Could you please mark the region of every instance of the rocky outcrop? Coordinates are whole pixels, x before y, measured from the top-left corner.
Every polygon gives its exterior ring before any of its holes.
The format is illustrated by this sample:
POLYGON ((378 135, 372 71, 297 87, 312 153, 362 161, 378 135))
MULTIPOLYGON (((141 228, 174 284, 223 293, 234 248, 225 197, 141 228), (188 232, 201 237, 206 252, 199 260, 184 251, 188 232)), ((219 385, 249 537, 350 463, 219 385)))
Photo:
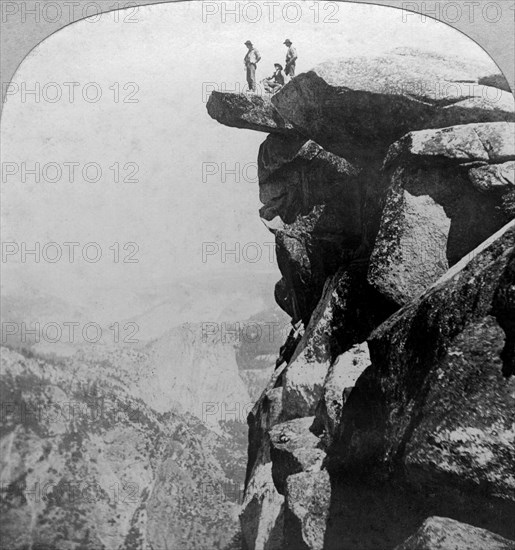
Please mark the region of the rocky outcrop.
POLYGON ((275 133, 285 135, 291 135, 296 133, 291 124, 284 120, 275 108, 271 103, 269 98, 254 94, 247 94, 213 91, 210 96, 207 105, 208 112, 212 118, 228 126, 253 130, 269 133, 275 133))
POLYGON ((261 210, 261 214, 264 219, 270 220, 279 215, 284 223, 291 223, 300 215, 307 215, 315 205, 335 203, 342 213, 341 228, 332 225, 327 228, 336 233, 339 228, 341 233, 349 239, 359 240, 361 223, 360 214, 361 193, 357 177, 359 170, 344 159, 326 151, 315 142, 271 135, 261 145, 258 157, 258 169, 260 200, 265 205, 261 210))
POLYGON ((324 444, 329 447, 338 431, 342 409, 349 395, 357 380, 370 363, 370 358, 367 343, 356 345, 336 358, 330 366, 323 384, 322 394, 318 402, 316 410, 316 417, 313 427, 313 432, 324 436, 324 444))
POLYGON ((303 472, 288 476, 286 484, 286 499, 284 523, 285 543, 284 550, 323 550, 326 525, 328 519, 331 494, 330 478, 326 470, 312 472, 303 472))
POLYGON ((480 122, 515 121, 513 97, 509 92, 479 84, 479 79, 492 68, 481 64, 464 63, 460 60, 408 49, 398 49, 389 54, 378 57, 341 58, 326 62, 299 76, 272 97, 272 102, 280 113, 302 134, 315 140, 328 150, 350 159, 360 156, 360 149, 384 148, 395 142, 408 132, 425 128, 434 128, 480 122))
POLYGON ((269 226, 275 236, 277 261, 283 277, 277 284, 275 290, 275 295, 279 305, 290 315, 294 324, 300 321, 306 326, 320 298, 326 278, 336 270, 340 253, 339 246, 332 241, 323 239, 324 234, 317 235, 317 225, 322 224, 327 210, 324 206, 316 206, 308 215, 298 216, 294 223, 288 225, 282 224, 277 229, 269 226), (333 252, 327 255, 328 250, 333 252))
POLYGON ((361 242, 362 188, 358 178, 359 170, 344 159, 326 151, 314 142, 270 135, 261 146, 258 159, 260 198, 264 205, 259 213, 276 238, 278 265, 284 278, 276 288, 279 303, 292 318, 294 322, 302 320, 306 326, 320 297, 325 280, 338 269, 342 256, 357 248, 361 242))
POLYGON ((321 396, 328 372, 337 356, 357 343, 362 342, 374 327, 392 311, 381 299, 380 295, 366 283, 366 263, 357 262, 340 269, 336 274, 328 278, 322 295, 300 342, 291 360, 281 376, 283 405, 282 418, 287 419, 313 415, 321 396))
MULTIPOLYGON (((260 147, 258 165, 262 217, 276 237, 278 262, 283 276, 276 288, 276 300, 295 322, 301 319, 306 326, 321 296, 325 280, 351 257, 368 257, 372 250, 383 211, 382 201, 399 176, 394 168, 383 174, 381 168, 388 148, 409 131, 484 122, 513 121, 515 117, 512 94, 484 83, 495 84, 495 68, 487 63, 473 64, 424 52, 403 49, 380 57, 342 59, 324 63, 297 77, 270 99, 258 95, 213 92, 208 104, 208 112, 221 123, 242 128, 264 129, 271 134, 260 147), (275 123, 271 123, 271 109, 296 128, 297 134, 279 135, 275 123)), ((447 263, 441 252, 448 229, 444 226, 449 215, 426 194, 416 196, 416 205, 407 204, 403 226, 406 234, 414 234, 412 241, 427 242, 417 256, 427 260, 428 282, 433 281, 464 254, 462 248, 447 263), (421 236, 425 225, 412 219, 428 207, 443 227, 421 236)), ((464 130, 460 130, 461 143, 453 150, 459 165, 477 160, 480 165, 470 165, 469 170, 456 168, 457 178, 467 180, 468 188, 488 186, 491 179, 510 180, 510 165, 485 171, 484 164, 498 164, 513 158, 512 144, 497 142, 502 135, 509 137, 510 127, 503 130, 493 126, 490 136, 496 142, 488 144, 495 157, 489 157, 477 136, 471 140, 464 130), (468 150, 463 159, 456 153, 468 150)), ((383 290, 386 297, 401 305, 404 287, 393 293, 389 281, 382 281, 372 264, 370 277, 374 286, 383 290)), ((404 203, 390 190, 387 209, 383 216, 383 228, 404 203)), ((490 223, 489 212, 485 212, 486 228, 471 240, 469 251, 500 226, 498 221, 490 223)), ((423 280, 414 280, 405 299, 424 289, 423 280)), ((442 137, 421 133, 420 139, 440 144, 442 137)), ((489 196, 488 201, 494 209, 503 198, 489 196)), ((419 176, 430 187, 433 173, 419 176)), ((375 258, 381 265, 384 261, 379 244, 375 258)), ((394 261, 409 273, 412 265, 394 261)), ((407 243, 405 255, 409 255, 414 244, 407 243)), ((434 152, 425 152, 427 158, 433 158, 434 152)), ((411 169, 416 170, 416 162, 411 162, 411 169)))
POLYGON ((468 173, 471 184, 477 189, 484 192, 499 191, 504 194, 508 194, 513 191, 515 184, 515 162, 511 161, 502 164, 477 166, 477 168, 471 168, 468 173))
POLYGON ((279 420, 282 409, 282 387, 275 387, 281 370, 276 370, 264 391, 248 417, 249 435, 247 470, 245 482, 245 491, 240 520, 242 528, 243 542, 245 550, 281 550, 283 542, 283 517, 284 497, 276 489, 272 476, 272 464, 270 454, 270 440, 269 431, 279 420))
POLYGON ((258 462, 253 471, 245 492, 240 519, 243 535, 243 550, 282 550, 284 541, 284 497, 277 492, 273 483, 271 470, 272 462, 258 462))
POLYGON ((394 550, 473 550, 481 548, 481 550, 515 550, 515 543, 486 530, 452 520, 448 518, 436 517, 431 517, 426 520, 415 534, 394 550))
POLYGON ((515 163, 509 161, 515 158, 515 123, 485 123, 455 126, 443 129, 412 132, 390 147, 384 164, 389 189, 379 231, 371 257, 368 278, 370 284, 395 303, 402 305, 414 298, 458 261, 506 223, 508 217, 501 212, 504 196, 514 189, 515 163))
POLYGON ((410 132, 389 148, 385 163, 390 164, 395 158, 404 157, 419 157, 421 161, 439 160, 451 164, 463 164, 476 162, 483 163, 501 163, 513 159, 515 146, 514 123, 474 123, 446 128, 416 132, 410 132))
MULTIPOLYGON (((358 381, 343 410, 337 452, 346 469, 370 472, 374 469, 382 475, 398 477, 410 486, 445 494, 446 500, 463 500, 463 493, 490 504, 495 514, 482 513, 482 521, 493 530, 515 538, 514 526, 499 525, 498 518, 515 514, 515 378, 510 375, 513 362, 513 324, 499 321, 507 311, 514 312, 513 289, 515 282, 515 222, 511 222, 459 263, 420 297, 395 314, 378 328, 369 339, 372 364, 358 381)), ((470 511, 472 524, 478 518, 470 511)))
POLYGON ((269 432, 271 444, 272 475, 274 483, 279 493, 284 495, 287 478, 296 473, 320 470, 325 453, 320 447, 320 440, 309 430, 313 423, 314 417, 307 417, 289 421, 275 425, 269 432))
MULTIPOLYGON (((334 59, 294 78, 270 99, 273 106, 295 133, 280 135, 274 128, 259 149, 258 166, 262 219, 276 238, 278 263, 282 276, 275 289, 276 302, 291 316, 296 336, 287 340, 270 382, 249 417, 249 456, 245 502, 259 502, 265 492, 251 484, 261 470, 274 485, 266 494, 275 507, 252 509, 260 516, 252 523, 245 507, 241 527, 250 547, 267 548, 266 534, 257 536, 256 524, 281 548, 392 550, 408 538, 427 516, 449 516, 513 539, 515 535, 508 519, 514 515, 513 386, 515 339, 515 272, 512 255, 514 229, 511 224, 500 231, 515 216, 514 167, 514 101, 492 63, 465 63, 450 57, 403 49, 379 57, 334 59)), ((248 120, 235 112, 239 121, 226 114, 217 118, 222 123, 247 128, 248 120)))

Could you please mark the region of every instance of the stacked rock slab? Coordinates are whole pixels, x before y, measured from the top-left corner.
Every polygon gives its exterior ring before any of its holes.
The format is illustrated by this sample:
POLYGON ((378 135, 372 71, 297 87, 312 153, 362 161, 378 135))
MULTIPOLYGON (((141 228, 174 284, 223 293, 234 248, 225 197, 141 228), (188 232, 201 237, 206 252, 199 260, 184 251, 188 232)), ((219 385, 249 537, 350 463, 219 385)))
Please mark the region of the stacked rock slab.
POLYGON ((510 214, 503 212, 504 197, 515 189, 515 123, 500 122, 462 125, 441 129, 412 132, 390 147, 385 163, 385 171, 389 189, 379 231, 371 258, 368 280, 382 294, 400 305, 407 303, 421 293, 429 282, 435 281, 459 260, 507 222, 510 214))
POLYGON ((309 471, 291 475, 287 478, 286 485, 284 524, 284 550, 323 550, 326 526, 331 495, 329 475, 325 469, 314 472, 309 471))
POLYGON ((322 394, 317 404, 315 421, 313 425, 313 432, 323 436, 324 445, 331 446, 333 439, 338 432, 342 409, 356 381, 370 363, 369 351, 366 342, 355 346, 341 354, 333 361, 328 369, 323 385, 322 394))
POLYGON ((431 517, 426 520, 417 532, 394 550, 467 550, 477 548, 483 550, 515 550, 515 542, 511 541, 485 530, 455 521, 448 518, 436 517, 431 517))
MULTIPOLYGON (((429 53, 404 49, 378 57, 344 58, 324 63, 295 78, 269 100, 213 92, 207 106, 210 114, 224 125, 270 133, 259 149, 258 166, 262 219, 275 236, 281 279, 274 290, 277 302, 305 332, 290 360, 278 369, 249 417, 249 453, 242 529, 248 548, 340 548, 343 539, 350 549, 395 548, 430 514, 423 506, 414 514, 396 530, 378 488, 373 486, 362 495, 350 489, 346 501, 334 472, 349 465, 344 458, 377 456, 386 421, 374 409, 374 430, 366 424, 367 416, 350 425, 358 438, 345 450, 348 425, 343 420, 353 411, 359 392, 349 388, 360 374, 349 352, 363 354, 363 341, 401 306, 412 301, 449 269, 515 215, 513 184, 513 146, 509 138, 515 127, 514 103, 502 77, 491 77, 498 71, 493 63, 470 63, 429 53), (328 469, 298 471, 306 466, 302 460, 283 461, 290 451, 271 446, 270 435, 290 421, 313 433, 298 434, 299 440, 316 442, 316 448, 324 452, 329 445, 328 469), (259 487, 264 477, 273 484, 266 497, 259 487), (374 513, 383 514, 383 525, 371 520, 374 513), (366 426, 362 447, 359 430, 366 426)), ((500 376, 513 370, 513 314, 506 298, 497 305, 497 333, 508 335, 501 350, 500 376)), ((373 387, 366 396, 371 407, 380 397, 381 384, 366 385, 375 364, 358 379, 357 387, 373 387)), ((391 506, 402 510, 404 501, 418 505, 409 488, 406 495, 392 495, 391 506)), ((502 296, 513 296, 508 284, 502 296)), ((381 484, 391 474, 381 473, 381 484)), ((430 312, 423 310, 419 314, 423 319, 430 312)))
POLYGON ((272 474, 275 486, 282 495, 285 491, 286 483, 289 476, 297 473, 309 471, 319 471, 325 454, 321 448, 319 439, 309 430, 315 417, 306 417, 277 424, 270 430, 272 469, 272 474))
POLYGON ((366 281, 366 263, 356 262, 339 269, 337 273, 327 279, 321 298, 312 315, 303 337, 291 359, 281 376, 283 402, 281 416, 283 420, 314 415, 323 392, 328 374, 339 355, 350 349, 356 343, 363 342, 370 332, 392 309, 383 302, 381 295, 371 288, 366 281))
POLYGON ((363 198, 358 178, 359 170, 344 159, 326 151, 313 141, 299 140, 270 135, 261 146, 258 158, 258 167, 260 198, 264 205, 260 212, 262 218, 275 235, 278 264, 283 277, 276 287, 277 302, 291 316, 294 323, 301 319, 306 326, 320 297, 326 278, 338 269, 343 254, 358 247, 361 240, 361 215, 363 198))
POLYGON ((300 75, 271 98, 276 110, 300 133, 314 140, 326 149, 353 161, 372 148, 385 149, 409 132, 429 128, 440 128, 460 124, 514 120, 513 96, 508 92, 480 84, 481 76, 487 72, 497 72, 495 65, 464 62, 454 58, 403 48, 379 57, 340 58, 323 63, 306 73, 300 75))
POLYGON ((293 128, 288 122, 284 120, 266 97, 238 93, 218 92, 214 91, 210 96, 207 106, 207 110, 211 117, 228 126, 285 135, 295 135, 293 128))

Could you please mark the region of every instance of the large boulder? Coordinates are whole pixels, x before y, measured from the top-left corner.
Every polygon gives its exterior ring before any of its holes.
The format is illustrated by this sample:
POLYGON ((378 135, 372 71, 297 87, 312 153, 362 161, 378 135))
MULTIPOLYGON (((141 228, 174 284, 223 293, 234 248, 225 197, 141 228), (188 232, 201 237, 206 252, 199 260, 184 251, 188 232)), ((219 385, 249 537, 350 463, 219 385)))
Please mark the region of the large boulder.
POLYGON ((291 124, 284 120, 271 103, 269 97, 246 93, 223 92, 213 91, 210 96, 207 103, 207 111, 212 118, 227 126, 264 132, 269 133, 275 133, 285 135, 296 135, 291 124))
POLYGON ((338 430, 342 410, 350 392, 359 377, 370 364, 370 359, 368 347, 366 343, 357 344, 347 351, 341 354, 331 363, 324 382, 321 396, 317 405, 313 431, 317 434, 323 435, 324 444, 330 446, 338 430))
POLYGON ((380 295, 366 283, 367 264, 359 261, 340 268, 336 274, 327 279, 322 295, 299 344, 281 378, 283 390, 283 401, 281 417, 283 420, 314 415, 323 391, 329 368, 338 355, 349 349, 355 344, 363 341, 377 325, 393 311, 389 305, 382 300, 380 295))
POLYGON ((461 523, 448 518, 438 517, 429 517, 421 526, 418 531, 394 550, 515 550, 515 541, 511 541, 484 529, 461 523))
POLYGON ((361 148, 385 148, 410 131, 476 122, 513 121, 515 117, 513 97, 510 93, 497 88, 479 84, 480 78, 497 71, 494 64, 473 63, 432 53, 402 48, 382 56, 340 58, 322 63, 306 73, 299 75, 273 96, 272 102, 280 113, 302 134, 315 140, 327 149, 350 159, 360 155, 361 148))
POLYGON ((261 145, 258 157, 258 170, 260 199, 264 206, 261 210, 262 217, 270 221, 277 215, 286 223, 292 223, 299 214, 308 214, 315 205, 330 205, 338 209, 338 217, 334 216, 335 225, 331 224, 330 228, 335 236, 341 233, 341 240, 354 241, 359 240, 361 228, 361 190, 357 176, 360 171, 343 158, 328 152, 311 140, 303 141, 271 135, 261 145))
POLYGON ((515 222, 511 222, 455 266, 421 296, 392 316, 375 331, 368 340, 372 364, 358 380, 343 410, 340 433, 334 451, 346 471, 373 472, 400 480, 422 494, 426 491, 441 496, 440 505, 461 502, 463 519, 475 523, 480 516, 484 526, 511 538, 515 538, 515 525, 505 519, 515 514, 515 373, 513 356, 515 335, 515 222))
POLYGON ((282 369, 277 369, 273 374, 267 386, 248 417, 249 431, 249 440, 247 469, 244 495, 240 517, 240 522, 243 542, 245 550, 280 550, 282 546, 282 537, 283 507, 284 497, 277 490, 272 479, 272 464, 270 456, 270 440, 268 432, 279 420, 282 408, 282 387, 275 387, 282 369))
POLYGON ((307 215, 299 215, 292 224, 281 224, 276 228, 269 227, 275 236, 277 263, 283 277, 276 286, 275 293, 277 302, 291 317, 294 324, 301 320, 306 327, 321 296, 326 279, 337 271, 340 264, 343 251, 341 245, 334 235, 323 230, 329 225, 327 218, 334 219, 334 212, 330 205, 317 205, 307 215))
POLYGON ((260 211, 261 216, 276 239, 278 264, 283 277, 276 289, 277 302, 293 319, 294 323, 301 319, 306 326, 321 294, 326 278, 336 272, 344 256, 357 249, 362 241, 363 188, 358 176, 359 170, 342 158, 326 151, 314 142, 270 135, 261 146, 258 160, 260 191, 260 199, 264 205, 260 211))
POLYGON ((483 165, 470 169, 468 173, 471 184, 477 189, 484 192, 494 191, 500 191, 504 194, 508 194, 515 189, 515 160, 501 164, 487 165, 483 165))
POLYGON ((331 483, 327 470, 323 470, 315 472, 304 472, 292 475, 286 480, 286 492, 284 522, 284 537, 285 541, 284 550, 323 550, 325 537, 326 525, 328 519, 331 499, 331 483))
POLYGON ((368 278, 369 282, 386 297, 395 303, 403 305, 421 293, 453 265, 506 223, 508 216, 502 212, 503 197, 514 189, 514 163, 509 161, 515 158, 515 124, 501 122, 461 125, 442 129, 411 132, 389 148, 385 164, 385 175, 389 189, 379 231, 371 257, 368 278))
POLYGON ((320 439, 309 430, 315 417, 307 417, 289 421, 275 425, 270 431, 272 470, 272 474, 275 485, 279 493, 284 494, 287 478, 291 475, 302 472, 311 472, 320 470, 325 453, 320 446, 320 439))
POLYGON ((457 125, 445 128, 411 132, 390 147, 387 156, 385 163, 390 164, 396 159, 407 157, 411 159, 418 157, 422 163, 436 161, 452 164, 481 163, 502 163, 513 159, 515 155, 515 124, 507 122, 498 122, 496 123, 472 123, 464 125, 457 125))
POLYGON ((272 481, 271 462, 260 462, 255 468, 247 486, 243 502, 240 517, 243 547, 244 550, 282 550, 283 546, 284 497, 278 493, 272 481))

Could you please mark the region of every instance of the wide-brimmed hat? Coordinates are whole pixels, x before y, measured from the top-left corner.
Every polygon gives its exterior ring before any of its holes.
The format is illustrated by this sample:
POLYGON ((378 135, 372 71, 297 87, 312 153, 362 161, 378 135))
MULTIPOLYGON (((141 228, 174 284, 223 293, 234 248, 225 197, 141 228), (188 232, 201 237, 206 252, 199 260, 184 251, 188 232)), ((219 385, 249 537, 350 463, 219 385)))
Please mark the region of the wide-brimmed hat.
POLYGON ((274 63, 274 67, 279 67, 280 70, 283 70, 283 68, 281 64, 279 63, 274 63))
POLYGON ((292 44, 292 41, 288 39, 287 39, 282 43, 285 44, 292 44))
POLYGON ((243 44, 248 45, 252 45, 252 42, 249 40, 248 40, 243 44))

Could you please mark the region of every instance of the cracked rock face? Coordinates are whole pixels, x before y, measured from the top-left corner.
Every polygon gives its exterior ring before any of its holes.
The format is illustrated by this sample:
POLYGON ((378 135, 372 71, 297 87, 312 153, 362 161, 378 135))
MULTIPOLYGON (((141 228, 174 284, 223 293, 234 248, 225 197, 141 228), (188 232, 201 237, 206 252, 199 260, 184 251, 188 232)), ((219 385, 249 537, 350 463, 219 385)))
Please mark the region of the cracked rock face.
POLYGON ((285 550, 323 550, 324 546, 325 530, 329 512, 331 493, 330 479, 326 470, 315 472, 304 472, 289 476, 286 483, 285 512, 284 526, 285 532, 285 550))
MULTIPOLYGON (((503 226, 515 217, 515 113, 513 97, 493 63, 473 63, 404 48, 381 56, 333 59, 295 77, 269 100, 226 94, 213 95, 207 110, 223 124, 270 133, 259 149, 258 170, 262 220, 275 236, 278 263, 282 277, 275 287, 276 302, 291 316, 296 337, 288 339, 288 349, 249 418, 249 457, 242 531, 248 548, 391 550, 403 542, 441 550, 461 541, 458 526, 432 518, 421 532, 406 541, 426 517, 449 516, 515 539, 514 454, 515 295, 514 226, 503 226), (361 349, 369 344, 370 358, 361 349)), ((482 544, 494 540, 474 529, 467 531, 482 544)))
POLYGON ((505 162, 515 158, 515 123, 487 123, 465 125, 435 130, 424 130, 408 134, 390 148, 385 163, 389 189, 379 231, 371 258, 368 281, 387 298, 400 305, 407 303, 422 292, 458 261, 504 225, 509 218, 502 210, 503 197, 514 189, 514 162, 505 162))
POLYGON ((429 517, 421 526, 418 531, 402 544, 394 550, 469 550, 482 548, 480 550, 515 550, 515 542, 506 539, 500 536, 480 528, 458 522, 449 518, 435 517, 429 517))
POLYGON ((349 349, 355 344, 363 341, 374 327, 387 317, 392 310, 382 303, 381 297, 365 281, 366 265, 358 263, 341 269, 332 277, 328 278, 322 295, 307 327, 304 335, 287 367, 281 377, 283 392, 282 419, 288 419, 313 415, 321 397, 331 366, 339 354, 349 349))
POLYGON ((270 220, 279 215, 284 223, 292 223, 299 214, 306 215, 316 205, 335 203, 334 207, 338 206, 340 219, 341 229, 331 224, 330 229, 335 235, 339 231, 344 238, 358 240, 361 226, 360 212, 361 200, 360 186, 357 177, 359 170, 344 159, 326 151, 312 140, 304 142, 298 149, 298 141, 286 140, 271 135, 261 146, 258 158, 258 171, 260 186, 260 200, 265 205, 261 210, 262 217, 270 220), (291 156, 291 149, 284 154, 281 147, 285 142, 294 145, 297 150, 291 156))
POLYGON ((330 446, 338 430, 343 407, 358 378, 370 364, 369 348, 365 342, 354 346, 347 351, 341 354, 333 361, 328 370, 323 386, 322 394, 318 403, 316 411, 316 420, 313 430, 318 434, 324 434, 324 444, 330 446))
POLYGON ((272 470, 272 474, 275 485, 280 494, 284 494, 287 478, 295 473, 320 470, 321 464, 325 454, 321 447, 319 438, 310 431, 314 417, 306 417, 285 422, 275 425, 270 431, 272 470))
POLYGON ((207 105, 208 112, 212 118, 228 126, 284 135, 295 135, 292 125, 285 120, 277 111, 268 98, 253 94, 247 94, 213 91, 210 96, 207 105))
MULTIPOLYGON (((401 476, 410 486, 452 493, 453 487, 472 496, 480 494, 485 502, 494 502, 498 514, 514 514, 515 508, 515 379, 508 370, 513 363, 513 323, 502 320, 509 310, 511 320, 514 311, 513 290, 515 283, 515 221, 510 223, 460 262, 420 297, 392 316, 373 333, 369 340, 372 364, 359 379, 343 410, 338 450, 347 468, 376 468, 388 475, 401 476)), ((497 531, 513 538, 515 531, 512 526, 497 526, 497 531)), ((490 517, 488 523, 495 526, 495 519, 490 517)))
POLYGON ((302 142, 270 135, 261 146, 258 161, 260 188, 260 198, 264 205, 260 211, 261 216, 276 238, 278 264, 284 279, 276 289, 279 304, 297 322, 300 318, 306 326, 320 296, 326 279, 338 269, 342 255, 357 248, 361 242, 363 190, 358 177, 359 170, 344 159, 326 151, 313 141, 302 142))
POLYGON ((463 164, 477 162, 481 164, 490 163, 500 163, 513 160, 515 147, 515 127, 513 123, 500 122, 496 123, 473 123, 465 125, 457 125, 441 129, 410 132, 397 142, 391 146, 386 156, 385 164, 389 164, 395 159, 401 157, 418 157, 422 161, 438 160, 454 164, 463 164))
POLYGON ((283 519, 284 497, 277 492, 272 481, 271 462, 257 464, 249 483, 244 500, 240 517, 243 535, 243 549, 248 550, 283 550, 283 519))
POLYGON ((283 509, 284 497, 277 490, 273 481, 272 472, 272 464, 270 456, 270 439, 268 432, 279 420, 282 408, 282 388, 274 387, 279 373, 276 371, 260 398, 249 415, 249 441, 247 471, 245 485, 245 492, 240 519, 243 541, 245 550, 281 550, 283 541, 283 509))
POLYGON ((515 121, 513 97, 509 92, 479 84, 480 79, 492 70, 492 66, 466 64, 459 60, 409 49, 399 49, 380 57, 342 58, 322 63, 307 73, 300 75, 272 97, 272 101, 276 108, 301 133, 314 139, 328 150, 352 159, 362 147, 387 147, 409 131, 477 122, 515 121))
POLYGON ((319 232, 318 227, 330 224, 329 219, 335 219, 334 209, 322 205, 314 207, 306 216, 299 215, 294 222, 273 231, 275 236, 277 261, 282 277, 275 290, 278 303, 292 318, 294 323, 300 320, 307 325, 315 308, 322 294, 323 288, 327 277, 335 273, 338 268, 342 251, 337 234, 326 234, 323 230, 319 232))
POLYGON ((483 165, 476 168, 471 168, 468 174, 472 185, 480 191, 487 192, 496 190, 507 194, 515 190, 515 161, 491 165, 483 165))

